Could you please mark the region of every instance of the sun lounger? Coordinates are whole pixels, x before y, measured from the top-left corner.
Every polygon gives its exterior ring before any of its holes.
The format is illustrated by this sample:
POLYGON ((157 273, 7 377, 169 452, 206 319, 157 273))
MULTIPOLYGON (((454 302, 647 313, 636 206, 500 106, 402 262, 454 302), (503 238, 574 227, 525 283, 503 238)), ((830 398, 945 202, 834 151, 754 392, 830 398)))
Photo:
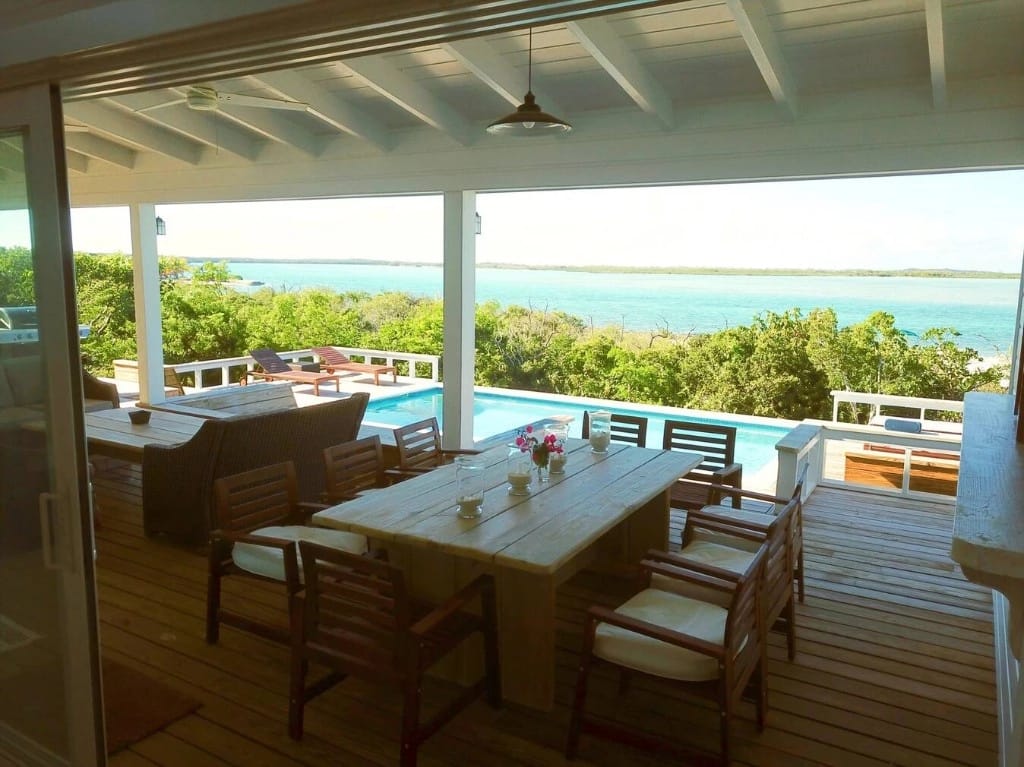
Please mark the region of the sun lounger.
POLYGON ((395 366, 355 362, 332 346, 323 346, 321 347, 313 347, 312 352, 320 357, 322 366, 326 370, 331 373, 338 371, 347 371, 364 373, 373 375, 375 385, 380 385, 379 377, 381 373, 391 373, 393 382, 397 382, 397 375, 395 366))
POLYGON ((248 371, 241 383, 245 383, 250 376, 269 381, 276 380, 310 384, 313 386, 314 395, 319 396, 319 384, 326 381, 333 381, 340 392, 340 377, 329 373, 307 371, 293 368, 290 364, 279 357, 276 352, 268 348, 250 350, 250 354, 256 361, 262 369, 258 371, 248 371))

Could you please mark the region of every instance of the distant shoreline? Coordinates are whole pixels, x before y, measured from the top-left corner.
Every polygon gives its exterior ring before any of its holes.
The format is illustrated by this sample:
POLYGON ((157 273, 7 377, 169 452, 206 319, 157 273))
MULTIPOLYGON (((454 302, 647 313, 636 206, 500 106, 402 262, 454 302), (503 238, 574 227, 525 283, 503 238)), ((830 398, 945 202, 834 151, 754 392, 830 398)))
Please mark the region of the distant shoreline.
MULTIPOLYGON (((814 269, 757 269, 698 267, 619 267, 592 265, 571 266, 559 265, 534 266, 497 263, 478 263, 477 268, 517 270, 599 273, 670 274, 743 276, 809 276, 896 277, 982 279, 1020 279, 1020 273, 971 270, 939 269, 913 269, 891 270, 853 269, 832 270, 814 269)), ((366 259, 282 259, 190 257, 184 260, 188 263, 220 262, 284 264, 424 267, 440 268, 442 264, 423 262, 385 261, 366 259)))

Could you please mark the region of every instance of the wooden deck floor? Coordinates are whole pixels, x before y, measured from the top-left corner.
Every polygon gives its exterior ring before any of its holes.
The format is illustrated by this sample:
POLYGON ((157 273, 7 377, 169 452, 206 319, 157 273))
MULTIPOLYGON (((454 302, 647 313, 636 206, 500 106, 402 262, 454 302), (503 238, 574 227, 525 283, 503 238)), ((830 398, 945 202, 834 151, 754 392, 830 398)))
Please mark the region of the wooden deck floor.
MULTIPOLYGON (((799 649, 797 661, 787 663, 781 635, 771 638, 769 727, 759 735, 746 709, 734 740, 735 764, 798 767, 995 765, 996 725, 990 593, 965 581, 948 557, 952 517, 951 507, 838 490, 818 490, 806 505, 807 601, 798 608, 799 649)), ((215 647, 203 641, 205 560, 201 554, 142 537, 137 473, 128 467, 102 473, 95 484, 103 518, 98 533, 98 576, 103 652, 202 700, 199 710, 112 757, 111 765, 396 765, 399 697, 357 680, 349 680, 308 705, 306 739, 296 744, 286 734, 287 651, 229 628, 215 647)), ((584 573, 567 583, 559 596, 559 668, 556 710, 547 716, 509 706, 495 712, 479 701, 430 740, 419 752, 423 767, 456 766, 519 767, 567 764, 561 754, 583 609, 594 602, 613 604, 628 594, 628 586, 609 577, 584 573)), ((590 699, 592 707, 700 747, 716 748, 716 713, 705 705, 690 702, 666 685, 637 683, 624 698, 618 698, 613 677, 597 674, 590 699)), ((578 764, 615 767, 666 763, 631 749, 584 738, 578 764)), ((245 595, 258 611, 284 610, 268 594, 252 590, 245 595)), ((441 682, 432 682, 424 693, 427 700, 449 692, 441 682)))

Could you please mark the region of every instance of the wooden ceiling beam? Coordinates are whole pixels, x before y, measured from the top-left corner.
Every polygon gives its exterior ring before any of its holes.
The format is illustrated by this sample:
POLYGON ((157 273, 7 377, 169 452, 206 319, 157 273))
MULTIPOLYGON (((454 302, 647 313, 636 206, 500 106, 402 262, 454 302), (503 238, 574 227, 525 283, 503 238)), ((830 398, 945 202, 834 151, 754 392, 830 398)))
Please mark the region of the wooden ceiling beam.
POLYGON ((394 147, 394 142, 386 126, 359 109, 355 108, 306 77, 293 71, 282 70, 277 72, 269 72, 259 75, 254 78, 288 99, 308 104, 307 112, 340 131, 368 142, 382 151, 389 151, 394 147))
POLYGON ((726 0, 726 4, 733 16, 743 38, 775 102, 786 109, 790 116, 796 117, 798 113, 798 102, 796 86, 791 75, 776 34, 771 25, 761 0, 726 0))
POLYGON ((12 86, 58 78, 64 85, 67 99, 83 99, 253 74, 260 72, 299 67, 420 46, 643 8, 676 4, 679 0, 396 0, 386 3, 363 0, 308 0, 288 8, 133 41, 66 54, 59 58, 0 69, 0 79, 12 86))
POLYGON ((460 144, 468 146, 473 142, 472 128, 456 111, 407 75, 379 56, 373 56, 347 60, 333 65, 340 71, 345 71, 357 77, 373 89, 425 123, 451 137, 460 144))
POLYGON ((65 144, 68 149, 85 156, 107 162, 131 170, 135 164, 137 152, 120 144, 86 133, 69 133, 65 132, 65 144))
POLYGON ((117 110, 95 103, 65 104, 64 113, 76 121, 85 124, 90 128, 190 165, 199 165, 202 151, 201 146, 174 133, 145 123, 121 113, 117 110))
POLYGON ((588 52, 643 111, 657 118, 665 128, 671 129, 675 123, 673 104, 669 96, 607 20, 595 18, 568 23, 567 28, 588 52))
POLYGON ((948 104, 948 98, 944 25, 943 6, 942 0, 925 0, 925 9, 931 81, 932 86, 933 104, 936 108, 945 108, 948 104))
POLYGON ((87 174, 91 162, 89 157, 69 148, 65 153, 66 164, 69 171, 81 174, 87 174))
POLYGON ((510 65, 494 51, 493 47, 484 39, 466 39, 443 44, 442 48, 456 59, 474 75, 515 108, 522 103, 528 88, 532 89, 538 103, 549 113, 562 115, 564 111, 555 99, 541 87, 529 84, 527 78, 521 71, 510 65))

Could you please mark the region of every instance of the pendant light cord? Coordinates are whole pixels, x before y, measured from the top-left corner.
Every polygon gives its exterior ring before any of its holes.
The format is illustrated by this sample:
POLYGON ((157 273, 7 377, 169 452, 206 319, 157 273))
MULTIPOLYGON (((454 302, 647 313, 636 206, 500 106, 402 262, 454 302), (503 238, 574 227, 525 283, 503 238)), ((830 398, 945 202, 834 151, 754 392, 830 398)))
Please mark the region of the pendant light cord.
POLYGON ((528 92, 532 92, 532 25, 528 31, 528 92))

